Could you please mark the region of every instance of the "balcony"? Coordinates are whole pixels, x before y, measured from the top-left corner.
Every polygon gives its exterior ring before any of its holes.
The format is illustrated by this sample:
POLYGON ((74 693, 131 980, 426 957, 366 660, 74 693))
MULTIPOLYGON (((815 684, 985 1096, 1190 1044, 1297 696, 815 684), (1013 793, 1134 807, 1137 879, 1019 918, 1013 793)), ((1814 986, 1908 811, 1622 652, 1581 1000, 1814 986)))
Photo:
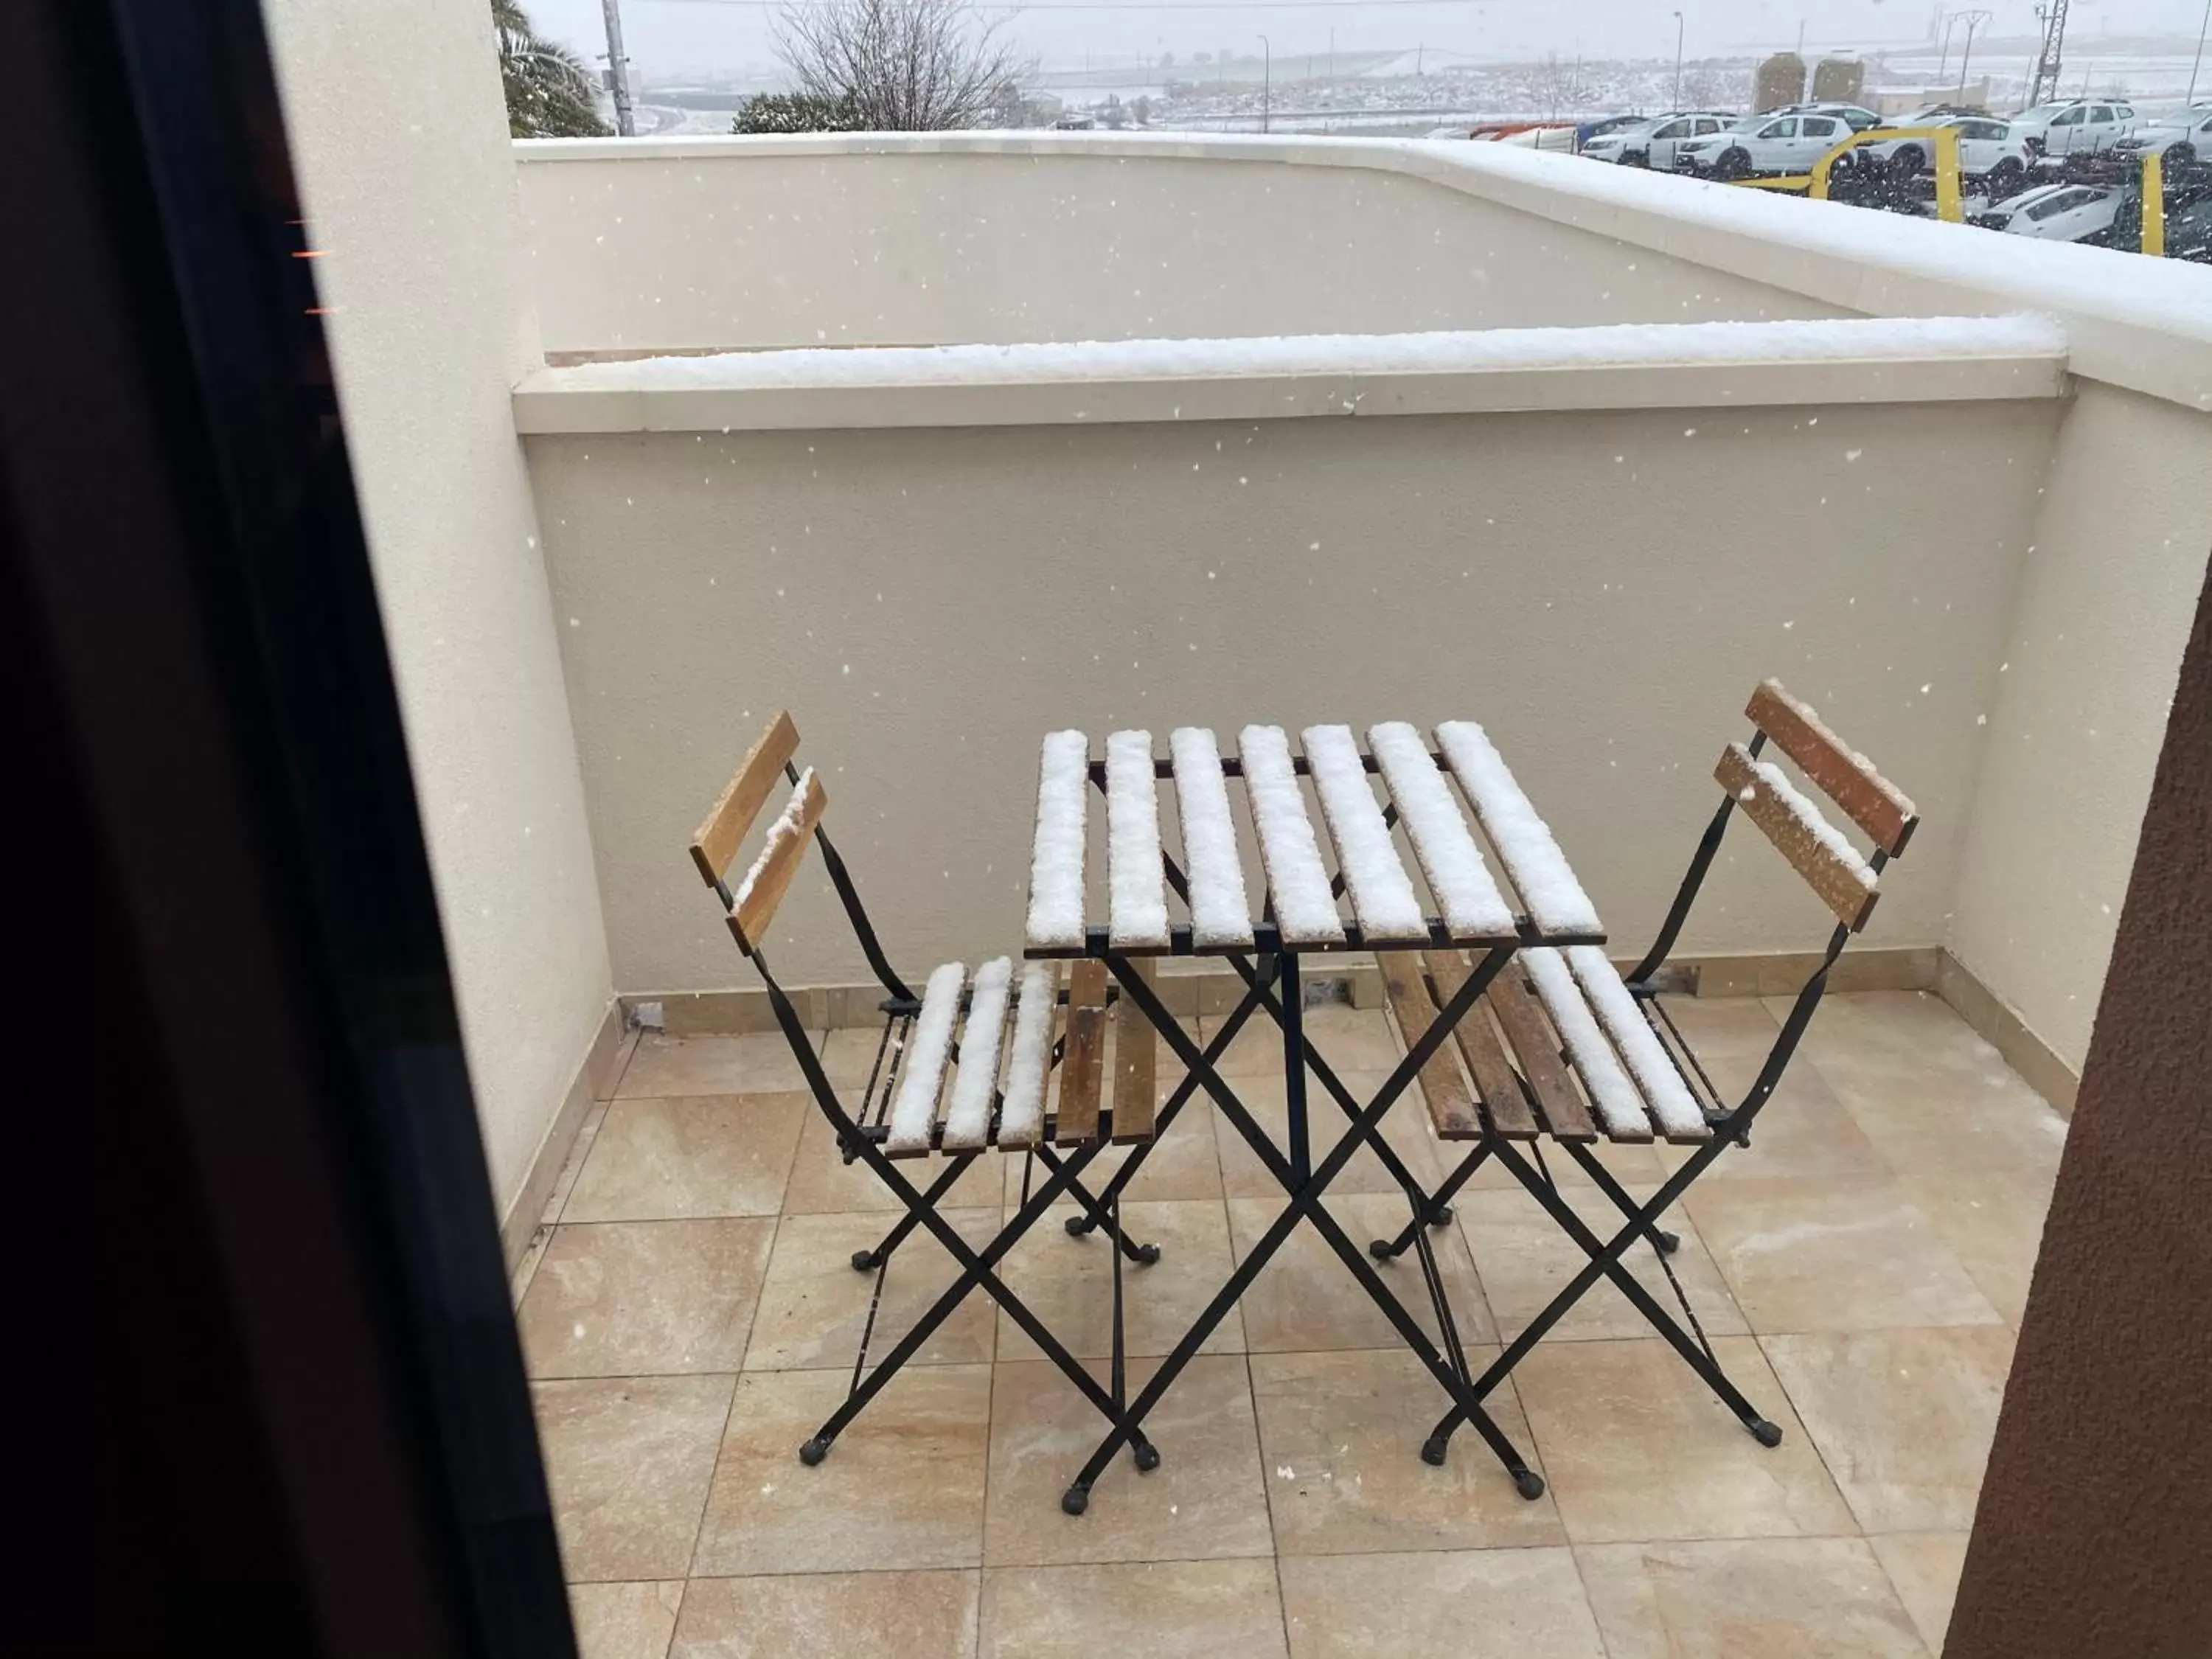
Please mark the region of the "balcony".
MULTIPOLYGON (((834 1628, 850 1650, 1040 1655, 1070 1639, 1259 1653, 1482 1651, 1474 1607, 1529 1609, 1531 1651, 1597 1655, 1760 1632, 1750 1651, 1938 1650, 2212 526, 2212 331, 2201 273, 1925 226, 1521 155, 1365 141, 1066 137, 523 143, 451 251, 512 315, 471 345, 521 440, 524 492, 452 543, 378 483, 404 445, 372 429, 439 375, 345 385, 387 605, 574 1599, 590 1651, 781 1650, 834 1628), (789 1454, 854 1364, 868 1285, 848 1268, 883 1200, 838 1159, 681 852, 699 810, 770 709, 790 707, 827 777, 839 838, 902 964, 1006 951, 1019 930, 1036 736, 1050 727, 1478 716, 1499 734, 1626 951, 1651 936, 1714 797, 1707 764, 1764 675, 1781 675, 1913 791, 1925 825, 1753 1150, 1686 1206, 1680 1276, 1697 1316, 1785 1426, 1782 1449, 1761 1453, 1613 1303, 1594 1304, 1522 1374, 1509 1413, 1553 1474, 1553 1496, 1527 1506, 1472 1456, 1436 1473, 1406 1455, 1426 1398, 1320 1257, 1279 1261, 1175 1401, 1193 1453, 1065 1531, 1052 1501, 1090 1427, 992 1316, 966 1316, 821 1472, 789 1454)), ((1723 861, 1721 897, 1682 944, 1698 994, 1680 1005, 1724 1059, 1761 1040, 1826 930, 1783 867, 1755 848, 1723 861)), ((1194 1113, 1132 1204, 1176 1246, 1137 1307, 1170 1331, 1247 1244, 1268 1202, 1194 1113)), ((1481 1344, 1508 1336, 1570 1265, 1517 1193, 1475 1188, 1444 1251, 1481 1344)), ((802 883, 779 918, 779 964, 848 1081, 870 1000, 823 893, 802 883)), ((1046 1229, 1016 1267, 1075 1329, 1097 1298, 1100 1255, 1046 1229)), ((1356 964, 1323 1036, 1387 1068, 1398 1042, 1356 964)), ((944 1269, 917 1251, 878 1317, 909 1313, 944 1269)), ((343 359, 413 326, 391 314, 334 324, 343 359)), ((1194 974, 1168 984, 1202 1033, 1219 988, 1194 974)), ((957 1200, 982 1220, 1008 1201, 988 1173, 957 1200)), ((1620 1170, 1632 1189, 1664 1178, 1656 1151, 1620 1170)))

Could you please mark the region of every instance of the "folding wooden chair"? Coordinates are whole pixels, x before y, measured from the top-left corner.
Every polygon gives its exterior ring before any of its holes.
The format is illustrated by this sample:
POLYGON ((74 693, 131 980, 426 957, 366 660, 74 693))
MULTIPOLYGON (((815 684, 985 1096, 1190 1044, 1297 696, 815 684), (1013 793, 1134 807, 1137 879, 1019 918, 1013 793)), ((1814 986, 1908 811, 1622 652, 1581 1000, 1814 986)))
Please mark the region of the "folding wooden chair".
MULTIPOLYGON (((693 864, 725 905, 732 933, 761 977, 779 1025, 847 1161, 866 1163, 906 1211, 878 1246, 852 1257, 856 1271, 885 1273, 898 1246, 920 1225, 956 1260, 960 1275, 872 1370, 866 1358, 881 1288, 871 1307, 847 1399, 799 1452, 804 1463, 819 1464, 833 1441, 978 1286, 1000 1304, 1111 1424, 1126 1425, 1121 1261, 1158 1261, 1158 1244, 1136 1244, 1121 1232, 1118 1200, 1103 1202, 1081 1182, 1081 1173, 1108 1145, 1148 1143, 1155 1132, 1154 1035, 1144 1019, 1109 993, 1104 963, 1078 963, 1063 995, 1057 963, 994 959, 969 972, 957 963, 935 968, 917 997, 890 965, 846 867, 821 826, 827 796, 817 773, 795 766, 799 735, 787 713, 777 714, 692 838, 693 864), (761 943, 811 842, 816 846, 866 958, 884 989, 884 1026, 868 1082, 854 1109, 842 1102, 790 998, 772 975, 761 943), (1106 1231, 1115 1247, 1110 1383, 1104 1389, 998 1275, 997 1264, 1064 1194, 1081 1206, 1076 1220, 1106 1231), (967 1168, 993 1148, 1041 1164, 1046 1177, 1033 1188, 1025 1166, 1021 1206, 988 1246, 976 1252, 938 1209, 967 1168), (734 890, 724 878, 780 777, 791 784, 789 799, 734 890), (918 1190, 901 1165, 936 1156, 943 1164, 925 1190, 918 1190), (1103 1097, 1104 1042, 1111 1022, 1117 1060, 1110 1105, 1103 1097), (1061 1004, 1066 1007, 1065 1036, 1054 1038, 1061 1004), (1059 1077, 1057 1099, 1047 1106, 1054 1073, 1059 1077)), ((1133 1455, 1140 1471, 1158 1466, 1158 1451, 1129 1424, 1133 1455)))
MULTIPOLYGON (((1666 1258, 1678 1243, 1659 1218, 1729 1146, 1748 1146, 1751 1127, 1779 1083, 1825 992, 1832 964, 1874 912, 1881 870, 1904 850, 1918 821, 1912 802, 1771 678, 1757 688, 1746 709, 1754 728, 1749 744, 1729 743, 1714 774, 1724 791, 1652 948, 1625 978, 1597 946, 1524 950, 1454 1032, 1464 1073, 1448 1054, 1433 1054, 1420 1077, 1437 1135, 1474 1148, 1398 1237, 1370 1244, 1378 1260, 1402 1254, 1481 1166, 1494 1158, 1513 1174, 1589 1259, 1587 1264, 1474 1383, 1474 1397, 1486 1397, 1600 1278, 1613 1282, 1763 1444, 1775 1446, 1782 1437, 1725 1376, 1666 1258), (1724 1101, 1660 998, 1664 966, 1738 810, 1765 834, 1838 919, 1823 957, 1801 990, 1749 1091, 1734 1105, 1724 1101), (1698 1149, 1646 1203, 1638 1204, 1594 1154, 1597 1140, 1646 1144, 1656 1137, 1698 1149), (1620 1212, 1625 1223, 1609 1241, 1599 1238, 1559 1194, 1541 1160, 1545 1139, 1559 1146, 1620 1212), (1863 855, 1762 751, 1771 741, 1867 836, 1873 851, 1863 855), (1686 1332, 1621 1262, 1638 1238, 1656 1249, 1690 1328, 1686 1332)), ((1381 955, 1386 997, 1403 1032, 1422 1032, 1468 977, 1468 967, 1456 952, 1429 951, 1420 960, 1381 955)), ((1437 1425, 1422 1454, 1438 1464, 1462 1415, 1456 1407, 1437 1425)))

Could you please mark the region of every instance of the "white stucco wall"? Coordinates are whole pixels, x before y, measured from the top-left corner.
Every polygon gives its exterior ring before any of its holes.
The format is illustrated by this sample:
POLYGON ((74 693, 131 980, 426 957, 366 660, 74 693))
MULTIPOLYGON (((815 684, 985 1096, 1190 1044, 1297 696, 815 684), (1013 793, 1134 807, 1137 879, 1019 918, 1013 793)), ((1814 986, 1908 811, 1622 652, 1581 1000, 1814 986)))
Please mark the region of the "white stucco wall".
POLYGON ((264 7, 313 245, 346 428, 403 711, 490 1172, 502 1211, 515 1193, 607 1010, 612 989, 582 791, 530 489, 512 419, 508 388, 538 354, 520 278, 514 172, 488 13, 479 0, 268 0, 264 7))
POLYGON ((2116 388, 2084 383, 2061 429, 1992 700, 1990 731, 1948 941, 1954 953, 2077 1071, 2086 1054, 2187 634, 2212 548, 2212 417, 2116 388))
MULTIPOLYGON (((1759 678, 1778 673, 1918 798, 1926 819, 1868 935, 1877 945, 1931 945, 1944 936, 1981 730, 2061 401, 841 431, 605 434, 530 438, 618 984, 639 992, 743 986, 750 979, 683 853, 690 830, 769 713, 787 705, 831 799, 826 820, 902 964, 996 955, 1019 941, 1038 738, 1050 728, 1202 724, 1474 717, 1487 723, 1575 860, 1618 939, 1648 940, 1718 793, 1711 769, 1759 678)), ((1686 945, 1705 951, 1807 947, 1826 937, 1826 913, 1755 833, 1740 834, 1686 945)), ((790 983, 858 981, 865 973, 815 866, 778 917, 772 955, 790 983)))
POLYGON ((1116 154, 1133 142, 1087 145, 963 134, 952 138, 551 141, 518 145, 530 280, 549 353, 1240 336, 1836 316, 1844 309, 1387 170, 1277 161, 1253 145, 1152 143, 1152 154, 1116 154))

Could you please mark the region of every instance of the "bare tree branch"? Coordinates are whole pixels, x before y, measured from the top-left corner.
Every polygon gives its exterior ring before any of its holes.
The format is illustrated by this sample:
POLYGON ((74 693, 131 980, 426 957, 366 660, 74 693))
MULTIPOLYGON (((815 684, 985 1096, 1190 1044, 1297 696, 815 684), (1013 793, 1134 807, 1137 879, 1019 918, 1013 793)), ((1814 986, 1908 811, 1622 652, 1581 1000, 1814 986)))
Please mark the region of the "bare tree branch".
POLYGON ((777 50, 804 94, 830 107, 851 107, 858 130, 884 131, 937 131, 1006 124, 1006 111, 1018 109, 1036 65, 999 36, 1003 21, 978 21, 963 0, 828 0, 828 3, 789 6, 776 24, 777 50))

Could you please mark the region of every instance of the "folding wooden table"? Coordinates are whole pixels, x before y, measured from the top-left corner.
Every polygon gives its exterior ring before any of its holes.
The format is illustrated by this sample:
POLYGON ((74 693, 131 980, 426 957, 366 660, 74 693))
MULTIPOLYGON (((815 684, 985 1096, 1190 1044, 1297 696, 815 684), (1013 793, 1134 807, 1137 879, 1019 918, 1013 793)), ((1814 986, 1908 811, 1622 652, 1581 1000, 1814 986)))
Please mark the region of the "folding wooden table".
MULTIPOLYGON (((1223 757, 1212 731, 1177 729, 1162 761, 1146 732, 1113 732, 1099 761, 1081 732, 1054 732, 1042 744, 1025 956, 1101 963, 1189 1073, 1158 1110, 1152 1144, 1201 1088, 1282 1188, 1290 1201, 1140 1390, 1063 1496, 1063 1508, 1081 1514, 1093 1484, 1250 1284, 1302 1222, 1314 1226, 1450 1398, 1455 1419, 1473 1424, 1528 1498, 1540 1497, 1544 1483, 1482 1407, 1425 1230, 1449 1221, 1449 1208, 1427 1194, 1380 1133, 1383 1117, 1417 1078, 1435 1078, 1427 1103, 1443 1130, 1450 1114, 1473 1114, 1465 1090, 1446 1085, 1444 1046, 1500 980, 1519 951, 1566 975, 1571 952, 1605 942, 1597 915, 1552 836, 1480 726, 1454 721, 1436 727, 1433 744, 1404 722, 1371 726, 1364 750, 1345 725, 1307 727, 1297 754, 1280 727, 1245 726, 1234 757, 1223 757), (1404 1032, 1408 1050, 1370 1100, 1356 1099, 1304 1033, 1302 975, 1308 958, 1371 951, 1395 980, 1433 987, 1432 1018, 1404 1032), (1410 1200, 1414 1245, 1441 1341, 1433 1342, 1322 1202, 1328 1188, 1363 1144, 1371 1148, 1410 1200), (1202 1050, 1166 1010, 1146 968, 1167 955, 1221 957, 1245 981, 1246 994, 1202 1050), (1244 1022, 1263 1010, 1280 1028, 1287 1107, 1287 1146, 1279 1149, 1218 1068, 1244 1022), (1087 805, 1094 788, 1106 805, 1105 920, 1086 915, 1087 805), (1239 857, 1233 793, 1243 794, 1265 876, 1265 904, 1255 920, 1239 857), (1316 1160, 1309 1125, 1308 1070, 1349 1122, 1316 1160), (1184 854, 1178 862, 1162 845, 1159 781, 1172 781, 1184 854), (1516 912, 1492 876, 1460 799, 1463 794, 1520 897, 1516 912), (1435 905, 1425 907, 1399 846, 1399 825, 1435 905), (1307 804, 1310 787, 1337 868, 1331 876, 1307 804)), ((1098 1197, 1106 1212, 1141 1164, 1141 1147, 1098 1197)), ((1441 1462, 1444 1441, 1435 1439, 1422 1454, 1441 1462)))

